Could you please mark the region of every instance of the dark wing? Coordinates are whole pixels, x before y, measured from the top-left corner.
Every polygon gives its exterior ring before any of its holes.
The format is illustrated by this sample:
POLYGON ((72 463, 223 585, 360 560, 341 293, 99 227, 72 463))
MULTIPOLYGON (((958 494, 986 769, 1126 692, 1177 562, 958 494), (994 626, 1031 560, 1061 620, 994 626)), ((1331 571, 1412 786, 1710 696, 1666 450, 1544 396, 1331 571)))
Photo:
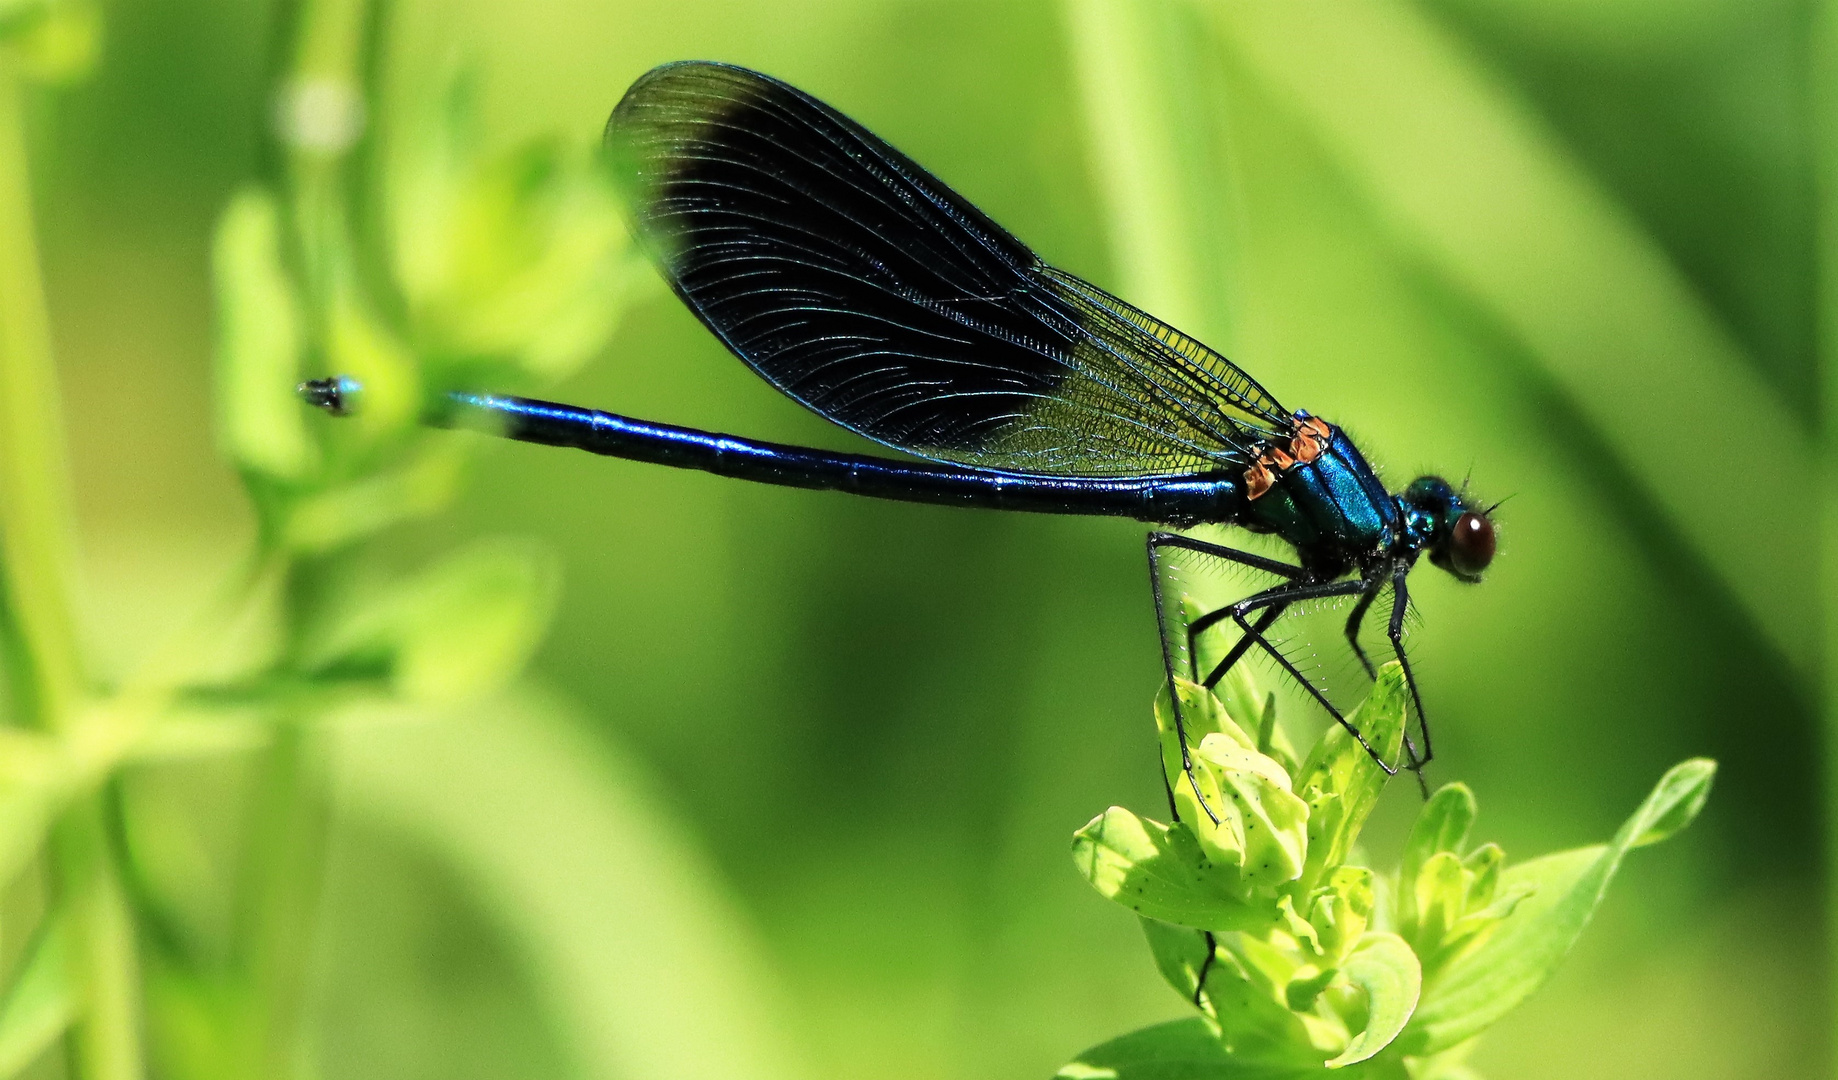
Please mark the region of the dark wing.
POLYGON ((1257 442, 1288 434, 1289 414, 1251 378, 1220 355, 1086 282, 1055 269, 924 169, 840 113, 790 86, 743 68, 689 61, 656 68, 633 84, 608 121, 607 141, 631 174, 637 231, 685 302, 728 347, 776 387, 831 420, 882 443, 934 460, 1032 474, 1112 477, 1175 474, 1242 465, 1257 442))

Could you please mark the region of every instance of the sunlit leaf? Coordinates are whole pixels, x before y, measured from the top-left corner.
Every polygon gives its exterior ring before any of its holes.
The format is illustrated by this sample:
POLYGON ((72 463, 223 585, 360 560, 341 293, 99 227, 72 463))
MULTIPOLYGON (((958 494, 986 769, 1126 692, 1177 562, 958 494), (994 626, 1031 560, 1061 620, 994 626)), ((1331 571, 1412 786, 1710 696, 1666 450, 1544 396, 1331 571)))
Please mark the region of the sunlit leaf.
POLYGON ((1405 1027, 1418 1003, 1421 986, 1421 971, 1416 955, 1402 939, 1391 933, 1372 933, 1363 938, 1342 967, 1345 979, 1364 993, 1366 1018, 1364 1025, 1341 1053, 1326 1063, 1328 1068, 1336 1069, 1368 1059, 1388 1046, 1405 1027))
POLYGON ((418 574, 356 597, 351 610, 310 647, 306 660, 313 669, 335 675, 346 671, 385 671, 395 690, 411 698, 430 701, 455 701, 497 688, 519 672, 545 630, 557 591, 557 574, 552 560, 541 549, 505 541, 484 541, 455 553, 418 574))
MULTIPOLYGON (((1336 726, 1328 730, 1309 755, 1297 779, 1296 792, 1309 806, 1307 861, 1298 887, 1304 894, 1316 886, 1325 873, 1344 862, 1389 777, 1345 727, 1336 726)), ((1398 761, 1406 714, 1407 690, 1401 666, 1393 662, 1380 669, 1371 695, 1348 718, 1350 724, 1361 732, 1369 745, 1388 761, 1398 761)))
POLYGON ((1203 929, 1239 929, 1271 924, 1278 917, 1273 897, 1250 898, 1238 864, 1223 865, 1207 855, 1187 824, 1161 825, 1114 806, 1075 834, 1073 858, 1084 876, 1099 893, 1144 916, 1167 923, 1203 929))
POLYGON ((1235 1063, 1221 1042, 1216 1028, 1209 1021, 1196 1017, 1141 1030, 1089 1049, 1056 1073, 1057 1080, 1224 1080, 1235 1077, 1266 1077, 1283 1075, 1258 1067, 1235 1063))
POLYGON ((1344 866, 1333 869, 1327 884, 1310 896, 1307 916, 1316 946, 1322 954, 1321 965, 1331 968, 1341 964, 1348 951, 1362 940, 1376 907, 1375 874, 1365 867, 1344 866))
POLYGON ((245 189, 233 198, 220 219, 214 243, 212 267, 216 293, 216 394, 218 437, 223 452, 242 467, 277 478, 301 478, 313 465, 317 455, 306 430, 304 413, 295 394, 302 344, 297 300, 282 261, 280 212, 271 195, 258 189, 245 189))

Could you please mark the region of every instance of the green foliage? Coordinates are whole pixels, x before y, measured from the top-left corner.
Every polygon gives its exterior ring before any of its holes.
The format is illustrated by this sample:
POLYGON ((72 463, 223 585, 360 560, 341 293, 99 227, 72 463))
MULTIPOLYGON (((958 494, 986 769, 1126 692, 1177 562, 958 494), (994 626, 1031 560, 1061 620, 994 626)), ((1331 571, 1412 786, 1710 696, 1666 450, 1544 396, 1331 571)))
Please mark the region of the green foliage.
MULTIPOLYGON (((215 243, 217 446, 241 473, 260 519, 255 548, 202 618, 118 687, 84 680, 61 578, 62 482, 48 341, 0 337, 0 380, 31 391, 0 402, 0 463, 33 483, 0 509, 6 548, 9 591, 0 596, 16 725, 0 730, 0 884, 19 881, 43 863, 54 871, 39 924, 0 996, 0 1078, 21 1074, 68 1034, 70 1075, 88 1080, 289 1075, 299 1071, 335 756, 361 757, 363 726, 414 715, 453 723, 479 700, 506 701, 551 618, 559 583, 553 557, 530 543, 490 539, 398 571, 365 550, 386 528, 443 508, 457 489, 469 441, 423 425, 448 386, 534 387, 565 375, 600 349, 615 323, 631 261, 610 185, 590 156, 542 142, 485 157, 467 137, 473 105, 459 80, 402 125, 421 139, 390 146, 380 172, 359 167, 360 128, 334 132, 320 113, 342 103, 345 120, 374 115, 376 100, 347 101, 371 23, 336 5, 304 4, 289 32, 298 68, 278 75, 290 112, 275 149, 289 181, 246 185, 221 213, 215 243), (347 423, 312 416, 294 394, 300 378, 331 371, 363 381, 362 409, 347 423), (181 812, 145 791, 227 774, 243 792, 181 812), (379 259, 353 226, 359 209, 391 224, 379 259)), ((0 6, 0 47, 15 51, 18 72, 49 79, 76 70, 87 5, 18 0, 0 6)), ((579 899, 534 893, 508 907, 579 926, 583 912, 643 908, 655 924, 668 900, 611 894, 606 880, 583 880, 579 899)), ((459 845, 492 833, 504 862, 503 816, 451 787, 466 761, 429 773, 426 755, 407 766, 474 813, 443 821, 437 839, 459 845)), ((717 964, 692 947, 723 914, 707 908, 682 912, 658 963, 711 973, 717 964)), ((498 733, 493 765, 543 745, 533 732, 551 713, 505 703, 500 711, 532 726, 498 733)), ((708 1057, 723 1071, 770 1075, 770 1040, 752 1036, 708 1057)), ((24 174, 16 156, 6 165, 0 222, 24 221, 24 174)), ((641 848, 651 816, 627 805, 601 831, 641 848)), ((26 245, 0 250, 0 284, 35 273, 26 245)), ((577 784, 566 814, 608 815, 602 792, 577 784)), ((528 859, 499 870, 507 885, 522 889, 548 869, 528 859)), ((402 780, 361 773, 344 786, 360 800, 402 780)), ((11 84, 0 87, 1 134, 18 133, 11 84)), ((558 805, 552 791, 505 793, 525 806, 558 805)), ((576 969, 583 1001, 617 997, 576 969)), ((647 1046, 636 1018, 621 1028, 628 1051, 647 1046)), ((597 1029, 581 1024, 576 1045, 597 1056, 597 1029)), ((713 974, 703 976, 706 1001, 723 994, 713 974)), ((544 775, 561 781, 552 751, 544 775)))
POLYGON ((96 5, 86 0, 0 0, 0 53, 10 53, 22 73, 37 82, 57 84, 75 81, 90 73, 100 49, 101 19, 96 5))
MULTIPOLYGON (((1100 983, 1133 942, 1104 934, 1100 904, 1058 914, 1052 864, 1024 866, 1097 785, 1138 779, 1125 699, 1152 677, 1116 525, 908 511, 758 493, 574 460, 488 470, 459 519, 395 530, 452 504, 475 454, 414 422, 443 384, 538 387, 593 350, 629 281, 600 183, 577 148, 517 140, 548 124, 589 135, 627 77, 668 56, 731 55, 820 92, 918 156, 1042 251, 1242 359, 1283 398, 1346 419, 1384 464, 1466 466, 1492 495, 1517 491, 1499 578, 1461 600, 1421 583, 1433 711, 1466 739, 1500 833, 1547 834, 1600 814, 1670 746, 1744 746, 1717 831, 1686 840, 1722 866, 1672 918, 1738 923, 1712 950, 1669 933, 1622 940, 1617 964, 1487 1048, 1522 1072, 1563 1071, 1520 1047, 1558 1029, 1602 1075, 1816 1070, 1817 984, 1794 918, 1748 918, 1743 889, 1803 905, 1811 785, 1789 783, 1816 669, 1809 491, 1811 168, 1805 23, 1774 4, 1217 5, 1101 0, 1009 5, 560 4, 535 21, 518 5, 283 4, 316 25, 311 49, 248 5, 117 5, 98 84, 62 101, 36 88, 79 75, 100 55, 96 8, 79 0, 0 0, 0 834, 0 1072, 176 1076, 479 1077, 787 1075, 777 1035, 815 1043, 820 1075, 1028 1075, 1156 988, 1100 983), (200 451, 199 211, 238 183, 216 241, 218 440, 261 512, 257 550, 226 551, 245 519, 200 451), (531 697, 518 671, 554 596, 553 546, 582 568, 544 674, 607 709, 592 718, 531 697), (298 408, 291 383, 343 368, 373 379, 371 406, 337 425, 298 408), (763 923, 797 988, 798 1025, 763 1018, 769 982, 749 962, 748 923, 763 923), (438 540, 540 502, 550 545, 495 541, 456 557, 438 540), (591 725, 644 743, 685 820, 579 735, 591 725), (34 224, 51 257, 69 395, 58 405, 48 321, 31 312, 34 224), (492 104, 413 57, 455 41, 494 70, 492 104), (252 173, 247 143, 279 101, 291 135, 252 173), (148 653, 139 618, 202 609, 195 627, 148 653), (694 572, 674 576, 655 530, 694 524, 694 572), (725 904, 699 835, 711 836, 750 904, 725 904), (82 500, 66 497, 60 419, 81 443, 82 500), (88 554, 78 586, 63 502, 81 501, 88 554), (40 220, 23 185, 27 143, 6 129, 29 114, 40 220), (402 109, 364 83, 368 67, 419 95, 402 109), (408 26, 399 50, 361 41, 367 22, 408 26), (1555 670, 1571 692, 1550 716, 1534 686, 1555 670), (871 676, 882 689, 867 705, 841 689, 871 676), (480 942, 504 935, 516 952, 483 961, 480 942)), ((1302 857, 1323 898, 1297 918, 1340 963, 1277 986, 1250 945, 1232 971, 1185 926, 1143 922, 1169 983, 1243 995, 1234 1039, 1308 1042, 1324 998, 1409 998, 1403 959, 1360 947, 1393 932, 1447 990, 1546 901, 1573 922, 1608 848, 1519 877, 1450 808, 1418 831, 1397 878, 1302 857), (1488 929, 1515 881, 1538 889, 1488 929)), ((1218 725, 1205 782, 1238 810, 1207 842, 1132 815, 1088 855, 1193 918, 1272 935, 1262 861, 1294 862, 1293 802, 1218 725)), ((772 433, 788 413, 678 309, 627 326, 628 371, 575 389, 663 415, 772 433)), ((1087 1075, 1284 1075, 1228 1052, 1217 1021, 1199 1015, 1089 1052, 1087 1075)), ((1456 1048, 1400 1062, 1409 1039, 1446 1040, 1425 981, 1407 1021, 1352 1015, 1343 1074, 1471 1079, 1456 1048)), ((1251 686, 1218 695, 1306 808, 1301 762, 1251 686)))
MULTIPOLYGON (((1296 772, 1259 749, 1210 690, 1181 682, 1183 713, 1199 738, 1192 779, 1181 770, 1166 696, 1157 705, 1166 776, 1179 817, 1166 825, 1113 806, 1074 835, 1074 861, 1097 892, 1140 915, 1158 970, 1202 1016, 1140 1031, 1091 1050, 1060 1071, 1061 1078, 1299 1077, 1353 1068, 1342 1076, 1450 1076, 1450 1056, 1541 986, 1573 945, 1629 849, 1665 839, 1693 821, 1707 798, 1715 764, 1698 758, 1671 769, 1609 844, 1552 855, 1509 867, 1497 844, 1466 845, 1477 814, 1474 795, 1461 783, 1445 785, 1426 801, 1406 843, 1399 871, 1387 877, 1348 861, 1389 776, 1343 726, 1329 729, 1296 772)), ((1349 719, 1388 760, 1397 761, 1407 713, 1403 670, 1395 662, 1380 670, 1376 689, 1349 719)), ((1258 700, 1242 681, 1232 695, 1241 702, 1258 700)), ((1266 703, 1259 730, 1273 723, 1266 703)))

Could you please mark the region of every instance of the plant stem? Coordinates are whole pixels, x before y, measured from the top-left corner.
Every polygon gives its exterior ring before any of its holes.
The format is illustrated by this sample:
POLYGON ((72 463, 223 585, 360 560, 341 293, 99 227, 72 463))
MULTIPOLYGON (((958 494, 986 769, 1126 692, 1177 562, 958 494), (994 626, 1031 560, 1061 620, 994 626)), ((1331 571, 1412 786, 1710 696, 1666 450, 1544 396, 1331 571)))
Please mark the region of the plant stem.
POLYGON ((1218 135, 1223 123, 1216 115, 1215 72, 1205 56, 1206 28, 1190 6, 1147 0, 1066 0, 1064 10, 1083 98, 1089 157, 1109 223, 1110 251, 1120 289, 1188 332, 1215 344, 1230 339, 1219 300, 1228 285, 1224 253, 1231 249, 1222 179, 1227 174, 1218 135))
MULTIPOLYGON (((320 761, 323 744, 310 717, 277 716, 274 740, 263 758, 242 877, 235 939, 236 963, 248 1004, 239 1072, 252 1078, 283 1078, 297 1073, 308 997, 307 987, 326 840, 327 803, 320 761)), ((275 77, 283 118, 272 153, 275 179, 286 185, 297 261, 313 335, 323 339, 331 296, 352 273, 351 238, 352 153, 371 121, 374 98, 366 93, 380 18, 373 0, 302 0, 290 13, 295 23, 281 30, 275 77)), ((312 606, 319 579, 314 564, 286 559, 270 568, 285 579, 289 650, 312 606)))
MULTIPOLYGON (((24 86, 4 56, 0 54, 0 543, 4 544, 8 632, 14 667, 27 675, 14 691, 27 723, 67 735, 82 720, 85 689, 71 603, 71 568, 74 537, 59 395, 32 212, 24 86)), ((72 1073, 83 1080, 138 1080, 143 1074, 135 932, 109 844, 105 801, 98 792, 80 798, 56 830, 51 859, 56 897, 68 909, 73 933, 73 979, 82 989, 82 1015, 74 1031, 72 1073)))
POLYGON ((296 1072, 307 993, 306 988, 325 845, 326 817, 321 778, 316 766, 320 744, 307 724, 296 719, 282 719, 261 765, 263 772, 242 889, 246 906, 240 914, 238 964, 244 976, 250 1007, 243 1075, 250 1077, 285 1077, 296 1072))
MULTIPOLYGON (((1821 701, 1823 713, 1825 874, 1828 974, 1838 979, 1838 937, 1830 929, 1838 926, 1838 105, 1832 95, 1838 92, 1838 0, 1827 0, 1817 6, 1811 34, 1811 82, 1813 162, 1816 198, 1816 328, 1818 372, 1822 389, 1820 426, 1822 494, 1819 611, 1823 632, 1821 701)), ((1838 1028, 1838 996, 1828 996, 1833 1028, 1838 1028)))
POLYGON ((46 730, 64 726, 74 714, 83 687, 70 604, 72 529, 59 396, 51 352, 50 330, 33 226, 23 86, 4 55, 0 55, 0 539, 17 647, 31 673, 30 685, 15 689, 28 713, 23 719, 46 730))
POLYGON ((58 827, 55 844, 59 895, 67 909, 74 932, 71 958, 82 994, 83 1012, 75 1029, 73 1074, 83 1080, 140 1080, 144 1075, 140 1019, 140 974, 133 921, 110 845, 106 802, 99 793, 81 799, 58 827))

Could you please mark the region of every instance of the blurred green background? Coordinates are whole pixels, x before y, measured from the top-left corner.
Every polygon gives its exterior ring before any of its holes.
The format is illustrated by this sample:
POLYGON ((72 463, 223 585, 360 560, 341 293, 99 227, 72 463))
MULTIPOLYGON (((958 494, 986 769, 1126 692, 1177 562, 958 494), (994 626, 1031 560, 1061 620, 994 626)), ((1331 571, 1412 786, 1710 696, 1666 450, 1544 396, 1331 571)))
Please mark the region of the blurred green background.
MULTIPOLYGON (((1482 588, 1421 572, 1412 645, 1438 734, 1435 774, 1476 789, 1483 833, 1518 858, 1604 836, 1671 762, 1700 753, 1723 762, 1716 794, 1698 827, 1635 863, 1559 978, 1485 1039, 1474 1063, 1489 1077, 1797 1077, 1828 1071, 1820 813, 1818 507, 1805 454, 1818 421, 1813 5, 1775 0, 1456 0, 1344 7, 852 0, 470 3, 396 5, 384 83, 394 109, 458 59, 477 67, 490 145, 546 134, 589 145, 626 84, 656 62, 711 57, 763 69, 828 100, 927 165, 1050 259, 1156 311, 1239 360, 1280 397, 1348 426, 1394 484, 1433 468, 1502 498, 1503 553, 1482 588), (1161 126, 1112 114, 1134 86, 1161 126)), ((1090 893, 1067 861, 1069 834, 1108 804, 1160 807, 1148 711, 1158 668, 1138 526, 884 505, 506 444, 490 448, 453 511, 390 535, 385 560, 406 567, 474 535, 533 537, 561 556, 563 600, 514 715, 477 706, 465 740, 385 725, 342 756, 313 1013, 315 1059, 326 1077, 1043 1077, 1090 1043, 1181 1012, 1153 970, 1133 920, 1090 893)), ((210 435, 210 232, 231 191, 254 172, 274 9, 242 0, 116 0, 95 77, 37 100, 33 117, 39 222, 79 500, 84 630, 105 674, 119 674, 179 624, 249 541, 255 519, 210 435)), ((639 416, 782 441, 860 449, 734 362, 660 286, 641 289, 605 353, 553 396, 639 416)), ((1397 784, 1368 843, 1395 845, 1417 796, 1397 784)))

